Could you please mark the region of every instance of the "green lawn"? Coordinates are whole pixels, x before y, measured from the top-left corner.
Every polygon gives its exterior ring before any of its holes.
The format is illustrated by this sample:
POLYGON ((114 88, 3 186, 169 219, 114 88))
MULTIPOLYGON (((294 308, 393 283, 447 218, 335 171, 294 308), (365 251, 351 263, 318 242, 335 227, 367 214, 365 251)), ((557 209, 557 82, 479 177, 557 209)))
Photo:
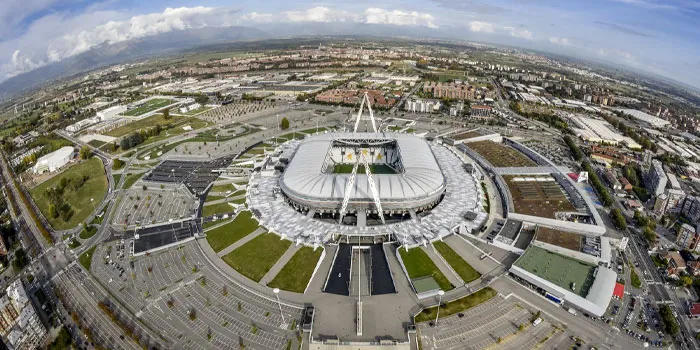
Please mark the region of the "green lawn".
POLYGON ((233 221, 206 232, 206 237, 208 242, 214 251, 218 252, 222 250, 256 230, 259 226, 257 221, 252 218, 252 213, 249 211, 241 211, 233 221))
POLYGON ((308 134, 313 134, 317 132, 317 131, 320 133, 330 129, 323 127, 319 127, 318 129, 314 128, 312 128, 300 131, 300 132, 308 134))
POLYGON ((107 179, 105 173, 102 163, 99 158, 95 157, 88 160, 72 166, 60 174, 37 186, 30 190, 30 194, 38 207, 54 229, 61 230, 73 228, 86 219, 93 210, 93 205, 98 205, 106 195, 108 187, 107 179), (61 197, 63 201, 71 206, 73 213, 66 222, 60 215, 55 218, 50 217, 49 212, 49 201, 46 195, 46 191, 50 188, 57 187, 64 178, 70 181, 75 181, 88 175, 87 180, 78 188, 74 190, 68 186, 63 192, 61 197), (90 199, 95 199, 92 203, 90 199))
POLYGON ((193 116, 207 111, 213 108, 205 106, 203 106, 194 110, 184 113, 184 115, 193 116))
POLYGON ((97 232, 97 228, 96 227, 88 226, 87 230, 83 229, 83 231, 82 229, 79 235, 80 239, 88 239, 93 236, 97 232))
MULTIPOLYGON (((396 171, 390 167, 386 165, 380 164, 370 164, 370 172, 373 174, 396 174, 396 171)), ((337 164, 334 166, 333 173, 338 174, 350 174, 355 164, 349 164, 345 163, 343 164, 337 164)), ((357 172, 359 174, 365 174, 365 165, 359 165, 357 172)))
POLYGON ((129 188, 146 173, 139 173, 137 174, 127 174, 123 186, 124 190, 129 188))
POLYGON ((89 140, 88 144, 94 147, 98 148, 106 144, 106 143, 100 140, 95 139, 90 141, 89 140))
POLYGON ((258 283, 289 247, 292 242, 287 240, 283 240, 277 235, 273 233, 264 233, 241 246, 227 255, 223 256, 224 261, 243 275, 258 283))
POLYGON ((637 288, 641 288, 641 280, 639 276, 634 269, 635 268, 631 268, 630 275, 631 279, 631 283, 633 287, 637 288))
POLYGON ((447 278, 445 277, 426 253, 419 247, 408 250, 408 253, 404 248, 399 249, 399 254, 400 254, 410 279, 429 276, 433 277, 443 291, 447 291, 454 288, 447 278))
POLYGON ((453 269, 462 279, 466 284, 477 279, 482 275, 477 271, 470 265, 448 245, 443 242, 436 242, 432 245, 434 245, 436 249, 439 253, 448 263, 453 269))
POLYGON ((67 244, 70 249, 74 249, 81 246, 81 243, 77 240, 74 238, 73 237, 67 244))
POLYGON ((112 175, 115 185, 118 184, 121 178, 122 174, 121 173, 119 174, 114 174, 112 175))
POLYGON ((93 257, 93 254, 96 248, 96 246, 94 246, 82 253, 79 257, 79 262, 85 269, 89 271, 91 266, 91 262, 93 257))
MULTIPOLYGON (((476 306, 488 300, 497 295, 496 291, 490 287, 486 287, 478 291, 465 297, 449 302, 443 303, 443 307, 440 311, 440 316, 447 316, 455 314, 476 306)), ((437 307, 433 307, 424 310, 415 316, 415 322, 417 323, 435 320, 437 311, 437 307)))
POLYGON ((115 137, 120 137, 145 128, 153 127, 157 125, 162 125, 173 124, 183 119, 183 117, 171 116, 168 120, 161 114, 155 114, 157 115, 150 116, 140 120, 134 121, 109 131, 104 134, 115 137))
POLYGON ((173 100, 169 99, 161 99, 155 98, 157 99, 152 99, 148 101, 139 107, 130 110, 121 114, 127 116, 139 116, 144 114, 164 107, 169 105, 173 103, 173 100))
POLYGON ((220 192, 224 193, 227 191, 234 191, 235 189, 232 184, 224 184, 222 185, 212 186, 209 191, 210 193, 213 192, 220 192))
POLYGON ((208 217, 214 215, 233 212, 235 208, 226 202, 221 203, 210 205, 205 205, 202 210, 202 217, 208 217))
POLYGON ((289 291, 299 293, 303 293, 308 283, 312 276, 313 272, 322 253, 321 247, 315 250, 310 247, 304 246, 297 251, 269 284, 267 285, 272 288, 278 288, 289 291))

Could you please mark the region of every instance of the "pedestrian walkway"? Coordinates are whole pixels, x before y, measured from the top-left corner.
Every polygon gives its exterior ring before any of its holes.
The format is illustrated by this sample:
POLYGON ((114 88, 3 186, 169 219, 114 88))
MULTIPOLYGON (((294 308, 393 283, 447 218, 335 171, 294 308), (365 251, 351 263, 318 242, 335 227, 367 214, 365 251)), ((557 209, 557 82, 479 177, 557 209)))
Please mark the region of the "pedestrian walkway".
POLYGON ((225 248, 217 253, 218 257, 222 257, 226 255, 254 238, 263 233, 268 232, 262 227, 258 227, 256 230, 244 237, 225 248))
POLYGON ((287 250, 277 261, 270 269, 266 274, 259 282, 259 283, 263 285, 267 285, 279 272, 287 263, 291 258, 302 246, 300 245, 291 245, 287 250))
POLYGON ((463 286, 464 283, 453 271, 444 261, 432 247, 432 245, 429 247, 421 247, 422 250, 428 255, 438 268, 442 274, 446 277, 453 286, 458 287, 463 286))

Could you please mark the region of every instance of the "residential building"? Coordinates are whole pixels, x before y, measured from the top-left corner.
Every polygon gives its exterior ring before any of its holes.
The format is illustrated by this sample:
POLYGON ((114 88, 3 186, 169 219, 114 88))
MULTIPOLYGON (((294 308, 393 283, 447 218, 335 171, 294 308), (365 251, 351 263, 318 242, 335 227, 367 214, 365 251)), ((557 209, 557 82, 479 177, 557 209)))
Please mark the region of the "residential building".
POLYGON ((7 294, 0 299, 0 333, 2 340, 9 348, 18 350, 22 349, 36 349, 40 347, 47 331, 41 322, 32 304, 20 279, 18 279, 8 286, 6 290, 7 294))
POLYGON ((694 250, 698 249, 698 243, 700 243, 700 233, 696 231, 694 227, 688 224, 683 224, 679 231, 676 239, 676 243, 681 249, 694 250))
POLYGON ((417 113, 431 113, 439 111, 442 105, 440 101, 434 100, 412 99, 405 102, 404 107, 405 110, 410 112, 417 113))
POLYGON ((620 177, 619 180, 620 184, 622 185, 622 189, 626 191, 630 191, 633 190, 633 186, 629 181, 629 180, 624 177, 620 177))
POLYGON ((671 277, 677 278, 680 273, 686 271, 686 265, 685 261, 682 257, 678 251, 670 251, 664 258, 668 264, 667 271, 668 276, 671 277))
POLYGON ((684 201, 681 210, 681 214, 683 215, 692 222, 700 222, 700 196, 687 196, 684 201))
POLYGON ((470 109, 470 113, 472 116, 483 117, 487 117, 491 115, 493 108, 489 106, 479 105, 472 105, 470 109))
POLYGON ((646 178, 647 183, 647 187, 652 195, 657 196, 664 192, 668 179, 664 170, 662 164, 659 160, 654 159, 651 162, 646 178))

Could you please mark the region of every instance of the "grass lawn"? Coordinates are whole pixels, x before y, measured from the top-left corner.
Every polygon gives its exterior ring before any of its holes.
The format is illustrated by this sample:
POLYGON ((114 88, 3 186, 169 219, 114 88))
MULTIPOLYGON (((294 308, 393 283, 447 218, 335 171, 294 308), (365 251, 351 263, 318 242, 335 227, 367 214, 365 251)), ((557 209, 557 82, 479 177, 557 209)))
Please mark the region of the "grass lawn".
POLYGON ((94 246, 82 253, 79 257, 79 262, 85 269, 89 271, 91 266, 91 262, 93 257, 93 254, 96 248, 96 246, 94 246))
POLYGON ((78 240, 77 240, 74 238, 73 238, 67 244, 70 249, 74 249, 82 245, 81 244, 78 240))
POLYGON ((129 110, 121 114, 127 116, 138 116, 169 105, 173 103, 173 100, 169 99, 161 99, 155 98, 157 99, 152 99, 148 101, 139 107, 129 110))
POLYGON ((127 174, 123 186, 124 190, 129 188, 146 173, 140 173, 138 174, 127 174))
POLYGON ((207 205, 203 207, 202 212, 202 217, 208 217, 214 215, 232 212, 234 211, 234 207, 229 204, 225 202, 224 203, 220 203, 211 205, 207 205))
POLYGON ((168 120, 161 114, 155 114, 157 115, 150 116, 140 120, 134 121, 109 131, 104 134, 115 137, 120 137, 145 128, 153 127, 157 125, 163 125, 172 124, 176 123, 184 117, 171 116, 168 120))
MULTIPOLYGON (((370 172, 373 174, 396 174, 397 172, 389 166, 381 164, 370 164, 370 172)), ((346 164, 337 164, 334 166, 333 173, 338 174, 351 174, 354 164, 346 164)), ((365 174, 365 166, 359 164, 357 172, 359 174, 365 174)))
POLYGON ((300 131, 300 132, 308 134, 312 134, 317 132, 318 129, 318 133, 319 132, 323 132, 330 129, 324 127, 320 127, 317 129, 315 128, 308 129, 300 131))
POLYGON ((232 244, 256 230, 259 226, 257 221, 253 219, 250 211, 241 211, 233 221, 206 232, 206 237, 208 242, 214 251, 218 252, 232 244))
POLYGON ((72 166, 60 174, 37 186, 30 190, 31 196, 43 214, 54 229, 61 230, 73 228, 86 219, 93 210, 93 204, 96 205, 106 196, 108 185, 107 180, 102 163, 99 158, 94 157, 88 160, 72 166), (86 175, 90 177, 76 190, 67 188, 63 191, 62 199, 72 207, 73 215, 65 222, 61 216, 52 219, 49 214, 49 201, 46 195, 47 189, 56 187, 60 184, 61 179, 76 180, 86 175), (91 205, 91 198, 95 200, 91 205))
MULTIPOLYGON (((444 303, 442 308, 440 311, 440 316, 447 316, 455 314, 476 306, 488 300, 497 295, 496 291, 490 287, 486 287, 478 291, 465 297, 452 301, 444 303)), ((437 307, 433 307, 424 310, 415 316, 415 323, 435 320, 436 317, 437 307)))
POLYGON ((205 106, 204 106, 202 106, 194 110, 183 113, 188 116, 193 116, 207 111, 213 108, 205 106))
POLYGON ((121 178, 122 174, 114 174, 112 175, 115 185, 118 184, 121 178))
POLYGON ((399 254, 400 254, 410 279, 413 279, 421 277, 432 276, 438 284, 442 290, 447 291, 454 288, 447 278, 445 277, 430 258, 421 248, 417 247, 409 250, 408 252, 403 249, 399 249, 399 254))
POLYGON ((97 232, 97 228, 96 227, 88 226, 86 231, 85 229, 81 230, 80 234, 79 235, 80 239, 88 239, 93 236, 97 232))
POLYGON ((89 140, 88 144, 94 147, 98 148, 106 144, 105 142, 95 139, 90 141, 89 140))
POLYGON ((299 293, 303 293, 312 275, 318 261, 322 253, 322 249, 314 249, 310 247, 304 246, 297 251, 275 277, 268 285, 270 288, 278 288, 289 291, 299 293))
POLYGON ((468 283, 479 278, 482 275, 471 266, 447 244, 443 242, 435 242, 434 245, 436 249, 439 253, 462 279, 466 283, 468 283))
POLYGON ((222 185, 212 186, 209 192, 220 192, 224 193, 227 191, 234 191, 235 189, 233 185, 231 184, 224 184, 222 185))
POLYGON ((633 287, 637 288, 641 288, 641 281, 639 277, 639 276, 634 269, 635 268, 631 268, 630 275, 631 283, 633 287))
POLYGON ((258 283, 289 247, 292 242, 287 240, 283 240, 277 235, 273 233, 264 233, 241 246, 223 257, 224 261, 243 275, 258 283))

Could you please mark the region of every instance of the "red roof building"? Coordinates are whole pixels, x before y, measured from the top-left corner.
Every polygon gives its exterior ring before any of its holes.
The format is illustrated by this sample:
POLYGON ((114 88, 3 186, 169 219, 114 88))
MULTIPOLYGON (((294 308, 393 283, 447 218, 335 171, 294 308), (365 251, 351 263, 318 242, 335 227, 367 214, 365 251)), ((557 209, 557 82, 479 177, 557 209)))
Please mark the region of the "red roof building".
POLYGON ((693 303, 689 308, 689 316, 692 318, 696 318, 700 317, 700 303, 693 303))

